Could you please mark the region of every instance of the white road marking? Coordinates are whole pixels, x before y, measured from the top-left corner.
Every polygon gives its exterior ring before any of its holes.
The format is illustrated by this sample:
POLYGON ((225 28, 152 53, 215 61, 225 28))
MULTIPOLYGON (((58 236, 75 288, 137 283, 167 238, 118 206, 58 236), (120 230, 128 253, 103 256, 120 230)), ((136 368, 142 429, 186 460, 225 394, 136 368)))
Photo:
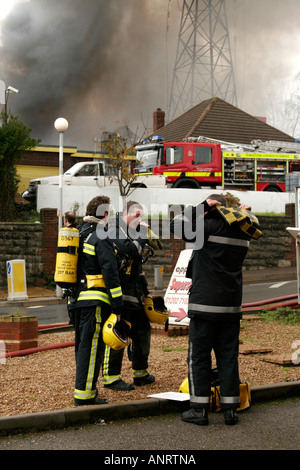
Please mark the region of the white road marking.
POLYGON ((278 288, 290 282, 291 281, 283 281, 285 282, 280 282, 272 285, 268 288, 278 288))

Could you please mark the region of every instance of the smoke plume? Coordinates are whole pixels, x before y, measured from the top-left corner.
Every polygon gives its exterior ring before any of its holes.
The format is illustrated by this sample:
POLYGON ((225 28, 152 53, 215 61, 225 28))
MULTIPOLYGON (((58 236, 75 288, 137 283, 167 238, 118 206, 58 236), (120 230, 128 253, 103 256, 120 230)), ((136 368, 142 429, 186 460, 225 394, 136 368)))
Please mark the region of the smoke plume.
POLYGON ((158 10, 162 0, 31 0, 14 7, 2 26, 1 69, 5 83, 19 89, 19 94, 9 98, 8 108, 22 116, 25 122, 32 130, 33 137, 42 139, 42 144, 57 144, 57 134, 53 125, 56 118, 65 117, 69 122, 69 128, 65 135, 64 143, 86 150, 94 150, 94 138, 100 136, 103 129, 110 131, 124 124, 125 119, 133 132, 142 133, 145 127, 152 129, 152 114, 156 107, 164 107, 166 97, 162 91, 165 62, 164 51, 166 8, 158 10), (159 102, 154 103, 153 94, 154 90, 159 102))
MULTIPOLYGON (((183 1, 179 0, 29 0, 17 4, 1 25, 0 64, 1 80, 20 90, 20 94, 9 97, 8 108, 13 112, 22 116, 24 121, 32 130, 33 137, 42 139, 42 144, 57 145, 58 137, 53 125, 57 117, 65 117, 69 122, 69 129, 65 134, 64 143, 82 150, 95 150, 94 138, 100 138, 103 130, 111 131, 124 124, 124 119, 132 131, 140 136, 145 131, 152 132, 152 114, 158 106, 167 112, 183 1)), ((237 91, 238 107, 255 116, 267 116, 270 109, 274 112, 274 96, 279 93, 284 96, 286 87, 290 87, 300 69, 299 53, 300 39, 298 21, 300 9, 299 0, 225 0, 229 25, 237 91)))

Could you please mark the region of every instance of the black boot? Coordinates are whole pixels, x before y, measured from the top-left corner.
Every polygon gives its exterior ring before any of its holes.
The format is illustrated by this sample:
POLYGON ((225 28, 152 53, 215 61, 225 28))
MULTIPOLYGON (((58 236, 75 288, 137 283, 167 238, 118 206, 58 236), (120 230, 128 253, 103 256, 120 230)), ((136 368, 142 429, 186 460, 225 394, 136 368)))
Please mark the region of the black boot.
POLYGON ((75 400, 74 402, 76 406, 93 405, 103 405, 108 403, 109 402, 105 399, 103 399, 95 397, 96 398, 94 398, 90 400, 75 400))
POLYGON ((228 425, 234 425, 238 423, 238 415, 235 409, 225 409, 224 412, 224 416, 225 424, 228 425))
POLYGON ((183 413, 182 412, 181 419, 184 421, 192 423, 203 426, 208 424, 209 423, 208 418, 208 412, 207 408, 198 408, 200 409, 191 408, 191 409, 183 413))
POLYGON ((142 386, 150 384, 154 382, 155 381, 155 377, 153 375, 147 374, 146 376, 142 377, 134 378, 134 385, 138 386, 142 386))
POLYGON ((107 388, 116 391, 129 391, 135 389, 134 385, 132 384, 127 383, 121 379, 120 379, 108 385, 104 385, 104 388, 107 388))

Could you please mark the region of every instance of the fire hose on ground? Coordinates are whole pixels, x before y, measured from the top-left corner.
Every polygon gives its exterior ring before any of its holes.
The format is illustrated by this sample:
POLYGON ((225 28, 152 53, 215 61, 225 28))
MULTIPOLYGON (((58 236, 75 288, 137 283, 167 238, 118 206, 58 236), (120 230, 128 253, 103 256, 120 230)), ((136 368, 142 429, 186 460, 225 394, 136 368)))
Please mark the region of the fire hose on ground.
MULTIPOLYGON (((298 296, 293 294, 286 296, 254 302, 246 303, 242 304, 242 308, 243 312, 256 311, 260 311, 262 306, 267 310, 271 310, 276 308, 285 307, 298 307, 298 296)), ((24 356, 40 352, 45 351, 56 349, 61 349, 74 346, 75 342, 74 340, 70 341, 48 345, 5 353, 5 357, 17 357, 24 356)), ((57 324, 39 325, 37 330, 54 329, 60 327, 65 327, 70 325, 67 322, 62 324, 57 324)))

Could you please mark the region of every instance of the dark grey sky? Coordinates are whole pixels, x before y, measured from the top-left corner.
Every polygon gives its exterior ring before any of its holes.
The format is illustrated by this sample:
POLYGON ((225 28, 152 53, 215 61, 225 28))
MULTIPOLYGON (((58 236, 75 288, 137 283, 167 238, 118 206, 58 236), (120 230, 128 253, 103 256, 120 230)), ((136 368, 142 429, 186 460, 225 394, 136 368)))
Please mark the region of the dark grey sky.
MULTIPOLYGON (((19 89, 20 93, 9 98, 9 108, 15 113, 22 115, 25 121, 32 129, 32 136, 42 138, 42 144, 57 144, 57 134, 53 126, 55 119, 62 116, 69 120, 69 128, 65 135, 64 143, 85 150, 94 150, 94 137, 100 137, 102 129, 110 130, 123 124, 126 118, 131 129, 141 134, 145 128, 152 130, 152 113, 158 106, 166 111, 179 28, 182 0, 31 0, 15 6, 1 24, 0 77, 5 83, 19 89)), ((270 105, 279 91, 282 95, 293 81, 300 68, 299 0, 228 0, 226 3, 237 86, 238 106, 253 115, 266 116, 270 113, 270 105)))

